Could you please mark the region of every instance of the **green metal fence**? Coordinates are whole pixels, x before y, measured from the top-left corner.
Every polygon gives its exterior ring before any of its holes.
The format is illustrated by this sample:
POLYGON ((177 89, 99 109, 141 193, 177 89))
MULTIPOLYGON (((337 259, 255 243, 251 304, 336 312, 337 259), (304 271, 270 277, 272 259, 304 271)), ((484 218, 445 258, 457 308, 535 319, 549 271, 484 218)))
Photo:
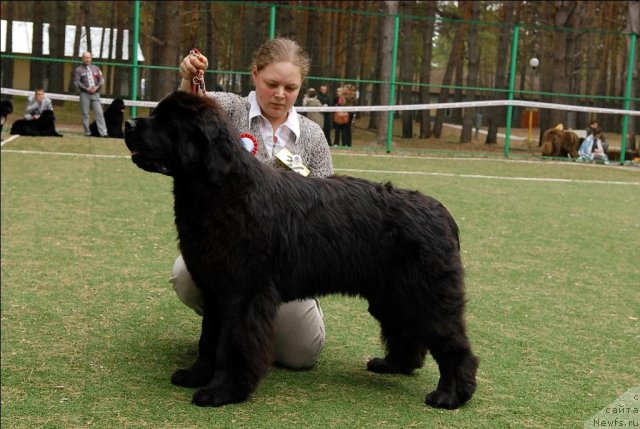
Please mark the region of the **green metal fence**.
MULTIPOLYGON (((206 77, 207 89, 220 88, 245 95, 251 88, 248 69, 252 54, 266 39, 282 35, 297 40, 313 57, 313 65, 305 87, 327 83, 333 90, 347 82, 357 85, 360 106, 421 104, 505 100, 551 103, 535 112, 540 130, 561 122, 572 128, 583 128, 590 118, 597 117, 605 129, 621 133, 621 155, 624 160, 628 134, 636 135, 633 114, 610 113, 610 109, 631 111, 639 100, 632 76, 637 67, 637 34, 632 32, 571 26, 555 27, 543 24, 548 19, 550 2, 525 2, 520 13, 521 22, 506 22, 495 2, 467 2, 467 8, 453 8, 449 2, 399 2, 398 12, 383 9, 388 2, 118 2, 117 9, 112 2, 2 2, 3 35, 2 87, 28 90, 40 86, 53 93, 74 93, 68 78, 83 49, 94 52, 94 63, 102 67, 108 81, 106 96, 137 100, 157 100, 177 86, 177 65, 191 47, 198 46, 211 60, 206 77), (20 35, 13 32, 14 22, 33 23, 29 52, 18 52, 12 48, 20 35), (557 40, 564 40, 563 59, 557 56, 557 40), (385 33, 391 36, 390 51, 383 52, 385 33), (586 106, 595 110, 580 111, 558 105, 586 106), (537 70, 528 66, 531 57, 541 60, 537 70), (594 68, 592 62, 594 56, 608 59, 594 68), (71 42, 69 35, 61 36, 73 26, 77 29, 71 42), (386 71, 379 66, 387 57, 390 61, 386 71), (390 102, 380 103, 384 93, 390 102), (142 56, 134 55, 139 44, 142 56), (129 39, 121 40, 126 30, 129 39)), ((511 127, 522 123, 527 105, 513 105, 405 111, 389 108, 365 114, 370 129, 376 129, 382 121, 388 124, 386 142, 389 152, 394 134, 393 117, 421 123, 419 131, 403 126, 400 140, 415 132, 421 138, 437 137, 443 120, 469 128, 469 118, 482 118, 480 125, 489 129, 506 128, 505 155, 509 156, 511 127)))

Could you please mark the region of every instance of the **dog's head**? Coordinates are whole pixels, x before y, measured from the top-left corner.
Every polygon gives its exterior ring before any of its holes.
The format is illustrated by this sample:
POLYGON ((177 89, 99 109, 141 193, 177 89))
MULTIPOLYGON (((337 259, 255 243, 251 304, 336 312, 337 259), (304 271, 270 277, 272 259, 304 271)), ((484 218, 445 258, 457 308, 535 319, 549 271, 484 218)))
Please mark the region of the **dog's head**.
POLYGON ((12 113, 13 111, 13 105, 11 101, 12 100, 2 100, 0 103, 0 116, 5 117, 12 113))
POLYGON ((124 112, 125 108, 125 104, 123 100, 119 98, 115 98, 110 105, 111 108, 118 111, 124 112))
POLYGON ((133 119, 125 122, 125 143, 131 152, 132 160, 139 168, 151 172, 156 172, 175 177, 187 175, 204 174, 214 183, 220 183, 230 170, 233 159, 242 156, 238 133, 223 111, 212 99, 183 92, 175 92, 164 98, 153 110, 150 117, 133 119))
POLYGON ((40 119, 43 121, 51 121, 51 122, 55 121, 55 116, 53 111, 51 110, 43 110, 39 118, 40 119))

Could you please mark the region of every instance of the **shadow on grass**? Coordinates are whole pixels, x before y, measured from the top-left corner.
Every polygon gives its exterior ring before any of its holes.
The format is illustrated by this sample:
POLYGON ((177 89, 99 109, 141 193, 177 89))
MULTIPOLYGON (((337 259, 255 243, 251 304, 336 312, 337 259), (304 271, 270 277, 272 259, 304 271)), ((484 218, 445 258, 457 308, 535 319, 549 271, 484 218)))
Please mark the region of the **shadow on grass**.
MULTIPOLYGON (((292 370, 275 364, 253 394, 263 396, 278 396, 285 392, 296 392, 311 397, 318 396, 328 400, 344 394, 383 397, 389 395, 401 397, 415 397, 422 401, 427 393, 436 387, 438 374, 429 365, 411 375, 387 375, 368 372, 365 363, 358 361, 343 362, 340 356, 333 356, 329 353, 323 353, 320 361, 315 367, 304 370, 292 370)), ((186 389, 171 385, 170 377, 176 369, 189 367, 197 356, 197 341, 187 337, 172 338, 165 336, 154 338, 146 337, 145 343, 136 335, 117 343, 122 346, 120 351, 112 354, 112 359, 120 361, 113 365, 121 373, 117 376, 124 378, 129 374, 136 374, 135 378, 152 390, 154 385, 162 391, 186 392, 185 400, 189 401, 191 393, 195 389, 186 389)))

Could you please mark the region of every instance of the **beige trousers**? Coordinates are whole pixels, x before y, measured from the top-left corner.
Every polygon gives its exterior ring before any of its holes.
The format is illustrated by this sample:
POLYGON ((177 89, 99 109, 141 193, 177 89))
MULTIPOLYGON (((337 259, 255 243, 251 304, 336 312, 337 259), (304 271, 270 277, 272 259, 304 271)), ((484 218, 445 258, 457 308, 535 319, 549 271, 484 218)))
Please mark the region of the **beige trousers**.
MULTIPOLYGON (((281 304, 275 320, 275 363, 291 369, 306 369, 314 366, 324 346, 325 330, 323 319, 323 314, 318 302, 314 298, 300 301, 293 301, 281 304)), ((181 255, 179 255, 174 264, 170 281, 179 299, 186 305, 194 310, 197 314, 202 315, 203 309, 203 301, 202 294, 193 281, 188 271, 181 255)))

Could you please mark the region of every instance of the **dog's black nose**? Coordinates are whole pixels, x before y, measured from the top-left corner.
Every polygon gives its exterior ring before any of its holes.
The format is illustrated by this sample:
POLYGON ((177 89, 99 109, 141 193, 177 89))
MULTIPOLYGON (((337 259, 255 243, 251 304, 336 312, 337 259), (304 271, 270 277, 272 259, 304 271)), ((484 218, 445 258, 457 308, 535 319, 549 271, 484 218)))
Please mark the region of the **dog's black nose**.
POLYGON ((125 131, 129 131, 135 128, 136 122, 136 120, 135 119, 131 119, 126 121, 125 121, 124 125, 125 131))

